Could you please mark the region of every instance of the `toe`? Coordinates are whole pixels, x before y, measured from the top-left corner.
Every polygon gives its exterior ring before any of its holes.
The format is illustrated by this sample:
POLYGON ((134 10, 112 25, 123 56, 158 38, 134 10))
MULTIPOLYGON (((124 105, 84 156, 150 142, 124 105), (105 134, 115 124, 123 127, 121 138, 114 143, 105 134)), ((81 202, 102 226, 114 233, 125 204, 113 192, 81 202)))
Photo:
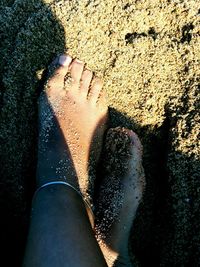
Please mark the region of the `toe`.
POLYGON ((49 79, 47 84, 50 89, 57 90, 63 89, 64 85, 64 80, 69 68, 70 62, 71 64, 72 58, 68 55, 62 55, 58 58, 56 59, 56 63, 57 61, 59 65, 55 70, 53 74, 50 79, 49 79))
POLYGON ((99 103, 98 104, 100 108, 105 108, 106 107, 107 109, 108 105, 107 100, 107 95, 105 91, 101 90, 99 96, 99 103))
POLYGON ((95 77, 92 82, 91 88, 89 94, 89 99, 92 104, 96 104, 97 101, 99 97, 101 90, 103 86, 103 83, 101 79, 96 77, 95 77))
POLYGON ((93 74, 90 70, 86 69, 85 72, 84 70, 81 78, 81 82, 80 91, 83 95, 84 94, 85 97, 87 97, 91 81, 92 81, 93 74))
POLYGON ((72 82, 76 89, 78 90, 79 88, 80 82, 82 75, 84 67, 84 63, 83 62, 78 60, 79 59, 76 59, 71 63, 70 68, 71 75, 73 82, 72 82))

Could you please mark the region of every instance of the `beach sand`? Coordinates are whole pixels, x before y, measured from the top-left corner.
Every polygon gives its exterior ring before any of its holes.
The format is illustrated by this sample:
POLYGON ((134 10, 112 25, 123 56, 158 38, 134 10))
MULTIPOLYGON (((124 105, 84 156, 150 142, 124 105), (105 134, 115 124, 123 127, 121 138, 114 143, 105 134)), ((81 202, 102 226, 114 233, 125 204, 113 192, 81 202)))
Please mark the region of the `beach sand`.
POLYGON ((199 122, 200 84, 200 8, 198 1, 190 0, 131 0, 114 1, 104 0, 70 0, 1 0, 0 7, 0 157, 0 202, 2 255, 6 258, 8 265, 19 266, 25 242, 31 198, 33 193, 36 162, 37 142, 37 99, 43 83, 43 74, 49 64, 58 54, 68 51, 73 56, 87 62, 87 66, 104 79, 104 88, 108 95, 111 118, 111 126, 123 126, 135 130, 141 139, 144 147, 144 165, 147 183, 146 192, 133 228, 131 239, 131 251, 136 266, 200 266, 200 218, 199 214, 200 202, 199 122))

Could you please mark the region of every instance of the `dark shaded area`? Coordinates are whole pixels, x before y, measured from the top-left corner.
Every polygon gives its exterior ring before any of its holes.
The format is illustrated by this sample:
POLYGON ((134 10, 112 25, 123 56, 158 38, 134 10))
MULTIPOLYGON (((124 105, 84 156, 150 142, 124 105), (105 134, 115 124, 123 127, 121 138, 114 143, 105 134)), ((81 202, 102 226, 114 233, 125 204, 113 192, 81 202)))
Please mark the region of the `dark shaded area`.
POLYGON ((124 5, 123 9, 125 10, 129 8, 130 6, 131 8, 131 4, 130 3, 126 3, 128 4, 124 5))
POLYGON ((167 117, 162 127, 153 131, 148 127, 141 127, 135 123, 132 119, 125 116, 115 110, 111 110, 111 123, 112 127, 123 126, 131 129, 137 132, 142 141, 144 148, 144 156, 143 160, 146 176, 146 189, 143 201, 138 212, 138 215, 135 221, 131 237, 131 241, 134 261, 135 260, 138 266, 147 266, 150 264, 153 266, 160 266, 160 256, 162 252, 162 246, 160 243, 166 235, 170 229, 170 221, 169 216, 170 212, 169 199, 169 191, 167 163, 167 159, 169 136, 169 127, 170 123, 167 117))
POLYGON ((1 2, 0 31, 1 46, 0 53, 0 109, 0 197, 0 210, 1 218, 0 222, 1 250, 1 263, 5 266, 21 266, 21 261, 23 256, 28 224, 31 200, 34 189, 35 178, 37 139, 37 105, 38 85, 37 71, 47 67, 54 57, 65 50, 65 46, 64 31, 60 23, 47 6, 41 0, 23 0, 21 1, 5 1, 1 2), (48 26, 48 32, 45 27, 48 26))
POLYGON ((190 24, 187 24, 182 27, 182 36, 180 42, 183 43, 188 42, 189 44, 192 38, 192 30, 194 29, 194 25, 192 23, 188 23, 190 24))
MULTIPOLYGON (((139 256, 141 266, 147 266, 148 262, 148 258, 153 266, 199 266, 200 256, 199 246, 200 242, 200 218, 198 211, 200 208, 200 181, 198 177, 200 177, 200 163, 195 154, 187 155, 176 150, 176 142, 180 142, 180 138, 184 137, 178 131, 177 126, 180 121, 184 121, 186 128, 183 132, 185 139, 192 131, 196 113, 196 105, 199 105, 199 88, 194 86, 194 81, 188 81, 185 85, 185 92, 183 92, 182 98, 179 106, 174 107, 169 104, 165 108, 165 114, 166 120, 155 136, 152 148, 149 151, 153 157, 153 162, 149 159, 156 172, 151 174, 151 180, 156 179, 154 188, 159 190, 153 190, 155 199, 153 207, 152 219, 153 217, 152 228, 148 228, 148 232, 143 231, 144 227, 147 223, 144 209, 148 207, 150 194, 149 190, 147 190, 143 205, 134 226, 135 235, 133 239, 135 254, 139 256), (191 101, 195 100, 194 105, 195 109, 191 111, 191 101), (195 99, 190 95, 196 95, 195 99), (143 258, 145 254, 147 258, 143 258)), ((144 163, 146 167, 146 171, 153 171, 146 166, 147 160, 144 163)), ((195 145, 191 143, 190 146, 195 145)))
POLYGON ((135 39, 142 37, 147 37, 147 34, 143 32, 141 33, 134 32, 132 33, 127 33, 125 36, 125 38, 126 44, 130 44, 134 42, 135 39))
POLYGON ((157 34, 155 30, 152 26, 148 31, 148 34, 152 37, 154 41, 157 39, 158 33, 157 34))
POLYGON ((1 0, 0 7, 2 6, 3 7, 7 6, 8 7, 13 5, 11 4, 13 4, 15 0, 1 0))
MULTIPOLYGON (((200 222, 200 217, 198 213, 200 206, 200 182, 198 177, 200 177, 200 163, 192 156, 181 154, 173 149, 172 144, 174 137, 172 133, 176 127, 181 115, 187 113, 188 99, 183 106, 187 109, 178 110, 177 116, 172 115, 172 111, 170 106, 166 106, 165 115, 166 118, 162 126, 153 130, 149 127, 141 127, 133 122, 133 120, 111 108, 111 127, 122 126, 132 129, 138 133, 142 141, 144 148, 143 164, 145 169, 147 185, 143 201, 140 206, 136 219, 133 226, 131 238, 131 249, 133 258, 137 266, 149 266, 149 264, 153 266, 192 266, 196 267, 200 265, 199 244, 200 238, 199 234, 200 222), (178 166, 183 166, 180 171, 178 166)), ((192 123, 194 114, 191 113, 186 123, 188 124, 192 123)))
POLYGON ((157 39, 158 33, 157 34, 155 30, 152 26, 150 29, 149 27, 148 33, 143 32, 141 33, 134 32, 132 33, 127 33, 125 36, 126 45, 127 44, 131 44, 136 40, 134 39, 138 39, 142 37, 146 37, 150 36, 154 41, 157 39))
MULTIPOLYGON (((168 153, 169 179, 171 201, 172 213, 170 214, 173 231, 168 233, 168 240, 166 240, 163 255, 168 254, 168 259, 163 260, 163 263, 174 266, 176 262, 176 266, 200 266, 200 252, 199 248, 200 240, 200 216, 198 211, 200 208, 200 166, 199 157, 193 153, 184 154, 175 149, 176 143, 180 142, 180 139, 187 139, 194 129, 195 118, 198 113, 200 100, 199 88, 196 85, 196 81, 192 78, 185 82, 184 89, 181 99, 180 105, 175 107, 168 105, 166 107, 166 111, 167 115, 170 119, 171 130, 173 131, 173 135, 171 134, 170 140, 171 140, 168 153), (177 126, 180 121, 185 125, 184 130, 179 134, 177 126), (171 243, 168 242, 172 240, 171 243)), ((196 143, 190 143, 189 146, 195 148, 196 143)))

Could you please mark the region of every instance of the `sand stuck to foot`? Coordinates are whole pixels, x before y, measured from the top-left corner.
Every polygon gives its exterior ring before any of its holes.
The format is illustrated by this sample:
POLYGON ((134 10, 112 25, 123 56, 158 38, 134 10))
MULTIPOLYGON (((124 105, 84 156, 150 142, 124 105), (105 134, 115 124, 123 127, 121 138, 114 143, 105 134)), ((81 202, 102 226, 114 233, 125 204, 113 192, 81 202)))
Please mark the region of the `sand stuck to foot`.
POLYGON ((104 77, 105 88, 111 109, 111 126, 122 126, 131 128, 139 134, 144 147, 144 165, 147 181, 146 193, 135 223, 132 235, 132 250, 137 266, 199 266, 200 222, 199 212, 200 202, 199 125, 200 71, 200 7, 198 1, 192 0, 123 0, 119 1, 99 0, 61 0, 1 0, 0 7, 0 171, 1 186, 0 201, 2 246, 4 249, 1 254, 14 256, 6 258, 6 262, 20 262, 26 235, 28 213, 36 166, 37 122, 37 97, 42 85, 41 79, 43 72, 56 55, 69 49, 71 54, 85 61, 100 77, 104 77))

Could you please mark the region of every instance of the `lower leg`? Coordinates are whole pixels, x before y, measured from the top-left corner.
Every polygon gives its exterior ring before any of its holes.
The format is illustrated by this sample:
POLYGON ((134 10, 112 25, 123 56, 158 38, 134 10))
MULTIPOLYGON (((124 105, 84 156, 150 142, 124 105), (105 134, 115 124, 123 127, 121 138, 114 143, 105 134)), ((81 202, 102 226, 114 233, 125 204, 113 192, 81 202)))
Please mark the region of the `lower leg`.
POLYGON ((36 193, 33 202, 30 229, 24 262, 24 267, 60 267, 68 266, 77 267, 81 266, 90 267, 98 267, 107 266, 94 236, 83 201, 79 195, 69 187, 62 185, 53 185, 42 189, 36 193))

